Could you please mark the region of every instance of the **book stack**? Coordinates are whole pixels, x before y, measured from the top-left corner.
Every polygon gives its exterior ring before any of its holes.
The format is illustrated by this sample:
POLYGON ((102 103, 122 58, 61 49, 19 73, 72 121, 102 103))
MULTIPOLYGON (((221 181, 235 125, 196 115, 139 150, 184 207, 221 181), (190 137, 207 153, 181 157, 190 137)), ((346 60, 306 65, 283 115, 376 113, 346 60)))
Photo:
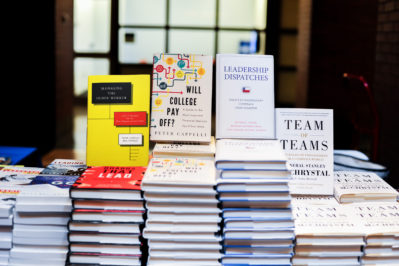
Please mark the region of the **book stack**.
POLYGON ((69 220, 71 209, 71 201, 69 197, 69 188, 75 181, 79 175, 86 167, 84 161, 57 159, 52 162, 38 175, 27 185, 23 187, 17 197, 16 206, 14 212, 13 247, 10 253, 10 264, 15 265, 64 265, 66 260, 68 250, 67 229, 67 224, 69 220))
POLYGON ((12 247, 12 236, 14 215, 13 212, 17 196, 20 192, 23 184, 28 184, 38 174, 43 171, 43 168, 22 167, 6 166, 0 170, 0 265, 9 265, 10 251, 12 247))
POLYGON ((224 225, 224 242, 225 254, 222 260, 223 265, 289 265, 293 253, 294 223, 290 207, 291 199, 288 184, 290 177, 290 172, 287 168, 286 158, 277 140, 262 140, 222 139, 217 141, 215 162, 217 169, 221 170, 217 188, 223 209, 224 225))
POLYGON ((152 158, 142 184, 146 206, 148 210, 146 224, 143 235, 148 240, 149 252, 148 265, 220 265, 219 260, 221 256, 220 249, 221 249, 219 232, 221 219, 215 187, 216 183, 214 163, 209 160, 162 158, 152 158))
POLYGON ((366 245, 364 249, 364 255, 361 259, 362 265, 399 265, 399 204, 395 202, 381 202, 375 203, 369 202, 367 203, 360 203, 347 206, 355 219, 366 234, 366 245))
POLYGON ((141 237, 142 225, 144 221, 144 206, 141 191, 141 184, 146 168, 142 167, 93 167, 86 170, 72 186, 70 195, 73 200, 72 218, 69 224, 69 234, 70 248, 69 262, 74 264, 129 265, 141 265, 142 244, 141 237))
POLYGON ((363 255, 362 248, 364 245, 364 231, 357 221, 355 220, 347 206, 339 205, 314 205, 308 204, 306 205, 297 205, 293 207, 293 212, 295 219, 295 229, 296 239, 295 254, 292 260, 293 265, 360 265, 359 258, 363 255))
POLYGON ((66 260, 68 250, 67 225, 71 209, 71 202, 69 198, 69 189, 78 177, 76 176, 37 175, 31 183, 23 188, 17 198, 14 216, 13 241, 13 247, 10 253, 10 263, 21 265, 64 265, 66 260))

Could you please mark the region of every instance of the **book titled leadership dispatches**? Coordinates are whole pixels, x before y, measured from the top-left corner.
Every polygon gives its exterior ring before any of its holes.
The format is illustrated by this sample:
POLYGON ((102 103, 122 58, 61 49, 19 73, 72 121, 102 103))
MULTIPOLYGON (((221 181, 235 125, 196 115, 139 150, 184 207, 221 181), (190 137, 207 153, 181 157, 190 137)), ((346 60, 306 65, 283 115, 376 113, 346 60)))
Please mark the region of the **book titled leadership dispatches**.
POLYGON ((212 101, 212 56, 188 54, 169 54, 159 53, 154 55, 153 60, 153 70, 152 107, 150 137, 152 141, 159 142, 200 142, 209 143, 211 140, 211 110, 210 105, 212 101))
POLYGON ((216 75, 217 79, 216 86, 216 139, 229 138, 260 139, 271 139, 275 137, 274 114, 274 60, 272 55, 247 55, 225 54, 217 54, 216 59, 216 75))

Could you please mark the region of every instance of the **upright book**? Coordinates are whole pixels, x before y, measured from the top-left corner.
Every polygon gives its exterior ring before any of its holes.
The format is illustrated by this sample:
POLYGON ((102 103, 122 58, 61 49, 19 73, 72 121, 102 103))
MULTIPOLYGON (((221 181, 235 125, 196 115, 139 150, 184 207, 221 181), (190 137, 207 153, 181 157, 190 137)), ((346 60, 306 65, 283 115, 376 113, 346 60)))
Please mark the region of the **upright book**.
POLYGON ((292 171, 292 179, 290 183, 290 188, 291 194, 320 195, 333 195, 333 185, 334 181, 333 170, 333 152, 334 148, 333 141, 333 110, 327 109, 311 109, 289 108, 276 108, 276 136, 279 140, 282 147, 285 151, 292 171))
POLYGON ((151 140, 157 142, 205 142, 209 143, 211 140, 211 110, 210 105, 212 101, 212 57, 208 56, 188 54, 166 54, 163 53, 154 55, 153 62, 152 114, 151 117, 151 140))
POLYGON ((87 148, 87 166, 146 166, 148 162, 149 150, 149 125, 150 87, 150 77, 147 75, 106 75, 102 76, 89 76, 88 93, 87 148))
POLYGON ((216 85, 216 139, 227 138, 268 139, 275 138, 274 105, 274 60, 272 55, 247 55, 225 54, 218 54, 216 58, 216 76, 217 80, 216 85))

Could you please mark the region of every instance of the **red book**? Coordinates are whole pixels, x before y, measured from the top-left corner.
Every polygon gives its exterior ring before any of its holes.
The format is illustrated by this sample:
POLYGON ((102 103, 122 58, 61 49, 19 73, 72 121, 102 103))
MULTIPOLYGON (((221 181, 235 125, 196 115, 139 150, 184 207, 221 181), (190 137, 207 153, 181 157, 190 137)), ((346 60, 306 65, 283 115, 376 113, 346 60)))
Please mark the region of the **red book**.
POLYGON ((85 171, 76 181, 71 188, 71 199, 100 199, 123 200, 141 200, 141 182, 144 176, 146 169, 145 167, 93 167, 85 170, 85 171))

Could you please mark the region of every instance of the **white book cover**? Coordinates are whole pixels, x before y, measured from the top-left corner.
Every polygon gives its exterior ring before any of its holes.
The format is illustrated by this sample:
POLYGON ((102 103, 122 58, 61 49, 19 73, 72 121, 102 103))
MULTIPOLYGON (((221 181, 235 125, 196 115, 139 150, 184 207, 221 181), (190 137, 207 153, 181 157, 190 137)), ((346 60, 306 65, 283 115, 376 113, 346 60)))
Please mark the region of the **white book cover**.
POLYGON ((116 234, 84 232, 70 232, 69 235, 69 242, 86 243, 112 244, 121 244, 137 245, 141 244, 138 234, 116 234))
POLYGON ((362 227, 367 236, 376 236, 380 237, 387 236, 391 236, 394 238, 399 235, 399 203, 395 202, 368 202, 366 203, 357 203, 344 205, 353 216, 359 227, 362 227))
POLYGON ((217 54, 216 59, 216 139, 230 138, 263 139, 271 139, 275 138, 274 97, 274 59, 272 55, 249 55, 227 54, 217 54))
POLYGON ((37 246, 21 245, 14 245, 10 252, 10 257, 19 258, 41 258, 45 257, 47 259, 66 259, 68 251, 68 247, 66 246, 42 246, 39 248, 35 247, 37 246))
POLYGON ((216 148, 215 145, 215 138, 211 136, 211 142, 206 144, 184 144, 162 143, 156 143, 153 150, 153 157, 175 157, 202 158, 214 158, 216 148))
POLYGON ((59 238, 66 237, 68 233, 68 230, 67 226, 53 225, 25 225, 15 224, 13 230, 13 237, 18 237, 37 238, 41 237, 58 239, 56 238, 59 238))
POLYGON ((101 256, 91 255, 86 255, 76 254, 72 253, 69 257, 69 262, 73 264, 99 265, 121 265, 136 266, 140 266, 141 264, 139 257, 135 256, 118 256, 114 255, 110 256, 106 256, 100 255, 101 256))
POLYGON ((363 236, 365 233, 364 229, 356 220, 352 212, 344 206, 340 205, 307 205, 303 206, 296 206, 292 209, 295 222, 295 234, 298 236, 344 236, 363 236))
POLYGON ((176 185, 197 185, 201 186, 203 185, 212 186, 216 185, 216 177, 214 164, 213 161, 181 158, 152 158, 150 162, 141 184, 142 190, 146 192, 146 186, 155 184, 176 185))
POLYGON ((170 212, 160 212, 148 211, 147 214, 147 221, 159 221, 164 222, 168 221, 183 222, 213 222, 220 223, 222 219, 218 214, 214 213, 194 213, 196 212, 188 213, 184 213, 172 212, 175 210, 170 210, 170 212))
POLYGON ((89 244, 71 243, 70 246, 70 252, 89 253, 105 254, 114 255, 137 255, 141 255, 140 245, 121 245, 93 244, 89 244))
POLYGON ((223 245, 219 244, 221 243, 209 241, 211 242, 202 242, 188 241, 182 240, 184 241, 180 241, 177 239, 172 239, 168 240, 148 240, 148 244, 150 248, 160 249, 167 250, 177 250, 175 249, 184 250, 190 249, 203 250, 221 250, 223 245))
POLYGON ((291 201, 293 206, 310 205, 339 205, 339 203, 335 198, 334 196, 326 195, 292 195, 292 199, 291 201))
POLYGON ((39 212, 18 212, 14 211, 14 223, 17 224, 23 224, 38 225, 42 224, 53 225, 67 225, 70 219, 70 213, 63 213, 43 212, 45 213, 39 212))
POLYGON ((217 203, 219 202, 215 195, 204 195, 198 194, 194 195, 181 192, 180 194, 176 193, 171 194, 169 193, 161 193, 145 192, 144 194, 144 198, 146 201, 155 202, 181 203, 200 203, 198 202, 205 203, 217 203))
POLYGON ((191 250, 175 250, 171 252, 170 250, 158 249, 150 248, 149 252, 150 256, 154 257, 163 258, 173 258, 202 259, 219 259, 222 257, 222 253, 221 253, 217 250, 199 250, 195 249, 191 250))
POLYGON ((333 141, 333 109, 313 109, 291 108, 276 108, 276 136, 285 152, 287 156, 292 172, 292 179, 290 183, 291 194, 324 195, 333 195, 334 178, 333 175, 334 148, 333 141))
POLYGON ((150 221, 146 220, 146 226, 145 226, 147 230, 171 232, 189 232, 187 233, 196 232, 216 232, 220 230, 220 227, 217 222, 202 222, 204 221, 196 222, 178 222, 174 221, 164 222, 154 221, 150 221))
POLYGON ((338 171, 334 173, 334 195, 339 203, 348 203, 366 201, 387 201, 396 202, 399 195, 399 193, 384 180, 374 173, 368 172, 338 171))
POLYGON ((187 258, 160 258, 149 256, 147 264, 147 266, 166 265, 179 265, 188 266, 186 265, 195 266, 221 266, 221 264, 218 259, 197 259, 191 258, 193 259, 187 258))
POLYGON ((216 168, 221 169, 255 169, 287 170, 286 163, 287 159, 278 141, 276 140, 259 140, 237 139, 221 139, 216 141, 216 153, 215 158, 216 168))
POLYGON ((152 105, 150 135, 151 141, 160 142, 205 142, 209 143, 211 140, 211 113, 212 91, 212 75, 213 67, 212 56, 185 54, 155 54, 153 58, 153 70, 152 105))
POLYGON ((73 221, 69 223, 68 227, 69 231, 81 231, 88 232, 111 233, 126 233, 139 234, 140 232, 139 224, 127 223, 104 223, 82 222, 75 222, 73 221))

